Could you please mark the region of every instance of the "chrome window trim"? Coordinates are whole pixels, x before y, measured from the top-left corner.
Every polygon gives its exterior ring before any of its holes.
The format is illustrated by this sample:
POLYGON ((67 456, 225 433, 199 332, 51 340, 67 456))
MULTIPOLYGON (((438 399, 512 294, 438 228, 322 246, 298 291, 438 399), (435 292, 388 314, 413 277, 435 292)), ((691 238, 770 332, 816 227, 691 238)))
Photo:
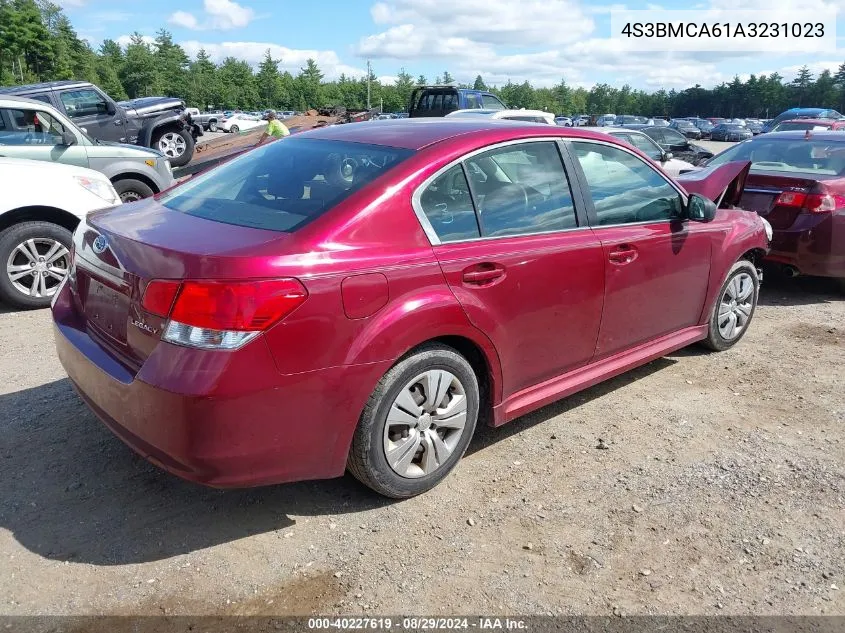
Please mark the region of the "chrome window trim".
MULTIPOLYGON (((492 144, 471 151, 443 166, 430 176, 414 190, 411 199, 412 208, 432 246, 436 246, 444 244, 456 244, 486 240, 524 237, 536 235, 545 235, 576 230, 589 229, 590 225, 572 227, 572 228, 538 232, 524 233, 502 236, 485 236, 444 242, 440 239, 426 215, 421 204, 421 197, 424 191, 439 177, 457 165, 459 165, 477 155, 489 151, 514 145, 538 142, 551 142, 556 144, 555 148, 560 157, 560 150, 556 145, 562 140, 566 139, 566 136, 544 136, 536 137, 513 139, 492 144)), ((570 176, 566 171, 562 156, 561 161, 561 167, 571 191, 572 183, 570 176)), ((573 209, 576 221, 578 220, 575 208, 575 198, 573 194, 573 209)))

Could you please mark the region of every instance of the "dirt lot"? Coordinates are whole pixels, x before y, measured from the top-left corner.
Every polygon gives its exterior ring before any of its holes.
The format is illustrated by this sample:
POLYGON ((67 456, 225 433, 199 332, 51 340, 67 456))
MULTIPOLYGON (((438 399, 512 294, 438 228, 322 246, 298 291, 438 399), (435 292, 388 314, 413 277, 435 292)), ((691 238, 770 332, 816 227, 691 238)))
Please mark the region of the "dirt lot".
POLYGON ((202 614, 375 613, 386 614, 495 613, 504 614, 691 614, 845 614, 845 298, 824 281, 768 279, 749 335, 733 351, 713 355, 692 347, 528 416, 498 430, 482 429, 456 472, 433 492, 412 500, 391 503, 373 495, 349 478, 244 491, 213 491, 182 482, 148 465, 107 432, 75 397, 54 355, 47 311, 0 314, 1 367, 0 414, 0 612, 6 614, 202 614), (596 449, 600 437, 609 448, 596 449))

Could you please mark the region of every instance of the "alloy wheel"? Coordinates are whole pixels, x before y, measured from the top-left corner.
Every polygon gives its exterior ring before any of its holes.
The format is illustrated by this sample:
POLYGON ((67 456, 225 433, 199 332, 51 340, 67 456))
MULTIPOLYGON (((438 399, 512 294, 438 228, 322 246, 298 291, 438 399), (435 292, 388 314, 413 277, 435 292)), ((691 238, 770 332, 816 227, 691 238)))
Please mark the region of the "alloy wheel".
POLYGON ((8 277, 14 288, 23 294, 34 298, 49 297, 54 295, 59 286, 68 274, 70 261, 68 249, 58 241, 48 238, 32 238, 14 247, 8 259, 6 269, 8 277))
POLYGON ((417 376, 403 387, 394 401, 388 413, 384 429, 383 446, 387 462, 393 471, 404 478, 418 478, 432 474, 446 462, 457 446, 466 426, 467 412, 467 399, 465 389, 458 378, 448 370, 432 369, 417 376))
POLYGON ((179 133, 173 132, 168 132, 161 136, 158 142, 158 149, 169 158, 177 158, 183 155, 187 148, 187 144, 184 138, 179 133))
POLYGON ((720 302, 718 316, 718 326, 720 335, 728 341, 738 338, 744 330, 752 314, 754 307, 754 282, 749 274, 743 272, 733 277, 727 286, 720 302))

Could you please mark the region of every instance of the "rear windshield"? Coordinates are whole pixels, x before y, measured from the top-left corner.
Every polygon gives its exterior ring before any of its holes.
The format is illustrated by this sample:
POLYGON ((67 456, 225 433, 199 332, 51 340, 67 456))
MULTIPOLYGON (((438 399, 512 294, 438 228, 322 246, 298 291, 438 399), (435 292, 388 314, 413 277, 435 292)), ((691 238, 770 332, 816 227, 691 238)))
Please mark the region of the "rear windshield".
POLYGON ((734 161, 752 161, 752 171, 809 173, 819 176, 845 176, 845 142, 818 141, 799 139, 775 139, 759 137, 756 139, 738 144, 709 160, 707 166, 718 165, 734 161))
POLYGON ((426 90, 422 91, 417 100, 412 106, 412 110, 416 113, 420 114, 425 113, 437 114, 456 110, 460 108, 458 91, 446 89, 447 90, 426 90))
POLYGON ((163 195, 160 200, 165 207, 191 215, 229 224, 288 232, 293 231, 324 213, 413 154, 411 150, 376 145, 288 137, 251 151, 187 182, 163 195))
POLYGON ((826 130, 831 127, 828 125, 821 125, 817 123, 807 122, 784 122, 777 125, 775 131, 816 130, 826 130))

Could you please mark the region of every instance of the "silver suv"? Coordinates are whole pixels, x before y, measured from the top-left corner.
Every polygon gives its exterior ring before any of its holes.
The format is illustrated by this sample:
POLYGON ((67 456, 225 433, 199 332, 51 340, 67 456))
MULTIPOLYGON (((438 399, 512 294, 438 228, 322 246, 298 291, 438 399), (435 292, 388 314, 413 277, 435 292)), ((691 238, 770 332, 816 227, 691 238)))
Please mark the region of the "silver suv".
POLYGON ((18 97, 0 95, 0 156, 48 161, 91 168, 106 175, 113 184, 123 202, 130 202, 151 196, 173 185, 174 181, 169 161, 163 154, 155 150, 132 145, 100 141, 92 138, 52 106, 41 101, 18 97))

